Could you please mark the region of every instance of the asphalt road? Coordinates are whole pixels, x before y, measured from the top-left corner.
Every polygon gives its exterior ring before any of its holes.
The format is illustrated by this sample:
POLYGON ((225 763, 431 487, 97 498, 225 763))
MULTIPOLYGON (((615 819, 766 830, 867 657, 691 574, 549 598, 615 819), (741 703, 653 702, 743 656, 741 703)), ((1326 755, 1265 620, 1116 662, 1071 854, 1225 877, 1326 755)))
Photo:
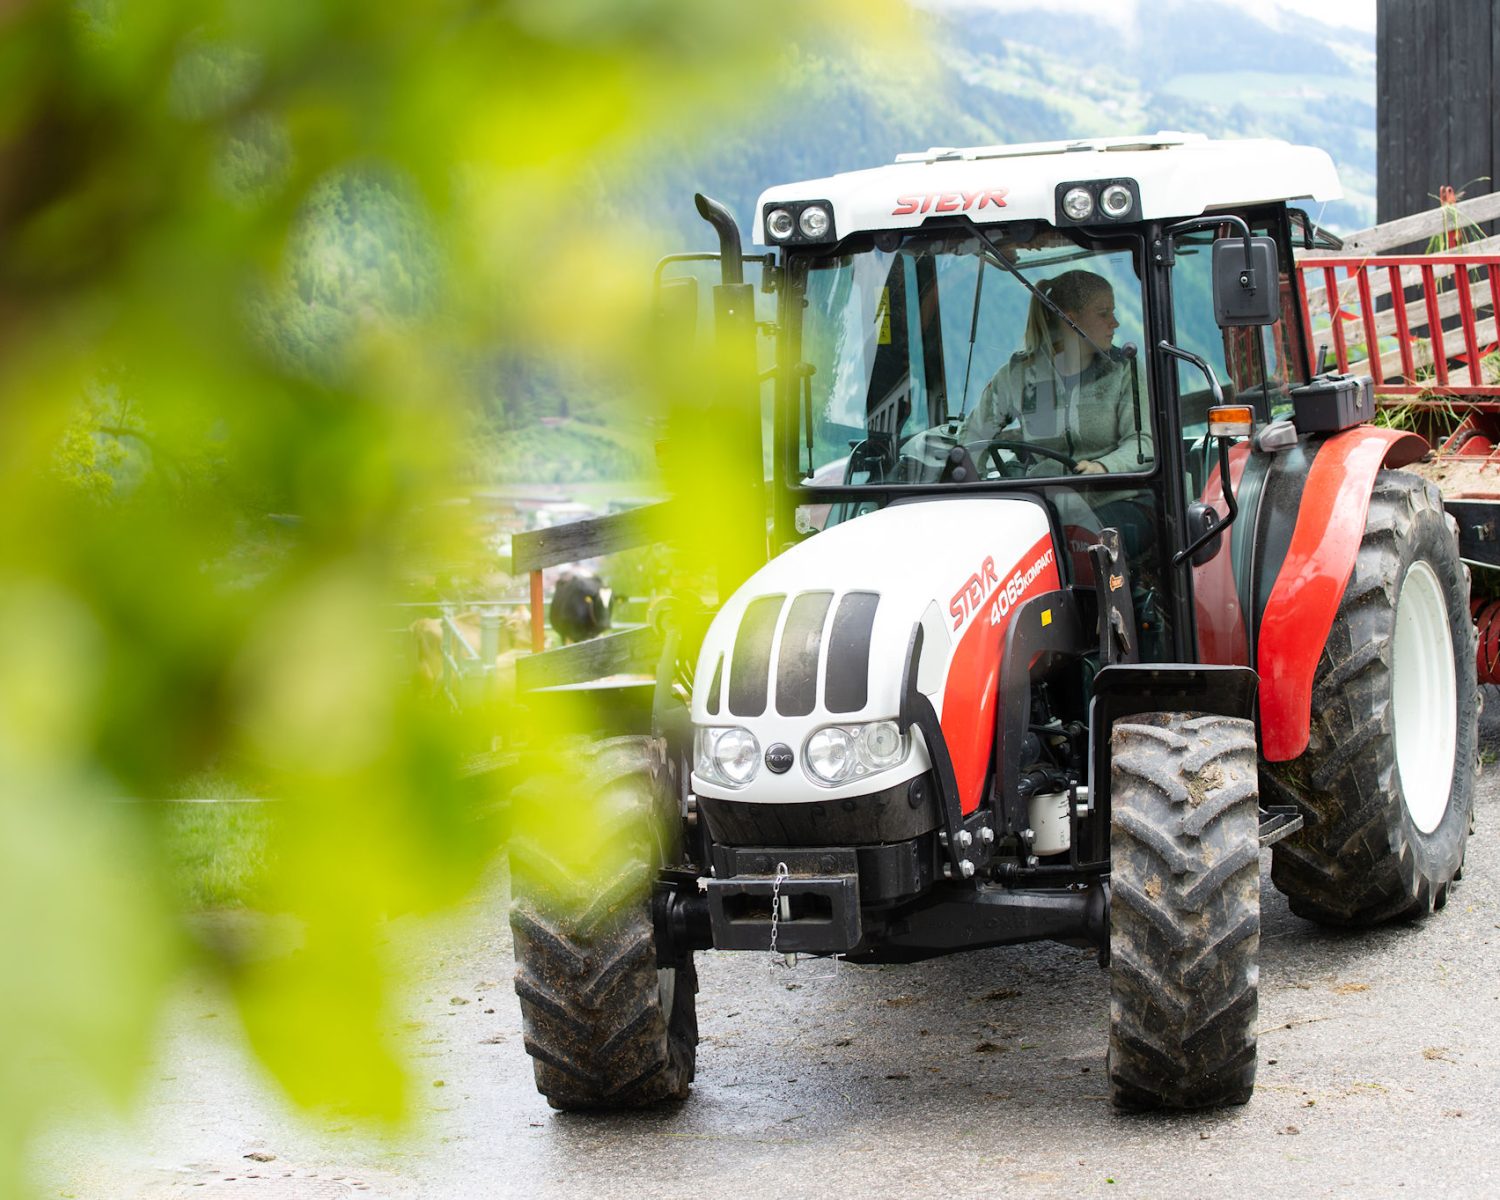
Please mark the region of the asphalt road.
MULTIPOLYGON (((392 943, 413 962, 410 1026, 419 1118, 409 1133, 383 1135, 293 1113, 239 1048, 224 997, 186 987, 170 1017, 150 1089, 130 1122, 82 1121, 51 1139, 38 1160, 39 1195, 87 1200, 285 1200, 612 1197, 990 1196, 1500 1196, 1500 765, 1482 774, 1467 869, 1446 910, 1425 922, 1354 935, 1328 932, 1295 917, 1264 877, 1258 1086, 1250 1104, 1228 1112, 1175 1116, 1120 1116, 1105 1098, 1107 980, 1088 953, 1052 945, 991 950, 913 966, 774 969, 762 955, 701 955, 701 1043, 692 1099, 676 1109, 607 1117, 555 1114, 535 1092, 521 1038, 501 880, 461 918, 441 925, 394 922, 392 943)), ((1500 704, 1489 688, 1484 757, 1500 753, 1500 704)))

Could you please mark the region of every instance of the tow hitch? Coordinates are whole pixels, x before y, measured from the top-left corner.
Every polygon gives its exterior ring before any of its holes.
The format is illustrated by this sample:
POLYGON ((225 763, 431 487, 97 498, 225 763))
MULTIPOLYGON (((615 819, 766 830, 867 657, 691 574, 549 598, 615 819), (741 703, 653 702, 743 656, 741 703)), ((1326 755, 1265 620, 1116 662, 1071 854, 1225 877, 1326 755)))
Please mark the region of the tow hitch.
POLYGON ((774 864, 766 855, 747 854, 757 868, 769 866, 769 873, 746 873, 705 880, 714 947, 721 949, 770 950, 775 927, 775 951, 787 953, 847 953, 859 943, 862 933, 859 900, 857 855, 853 849, 811 849, 776 851, 774 864))

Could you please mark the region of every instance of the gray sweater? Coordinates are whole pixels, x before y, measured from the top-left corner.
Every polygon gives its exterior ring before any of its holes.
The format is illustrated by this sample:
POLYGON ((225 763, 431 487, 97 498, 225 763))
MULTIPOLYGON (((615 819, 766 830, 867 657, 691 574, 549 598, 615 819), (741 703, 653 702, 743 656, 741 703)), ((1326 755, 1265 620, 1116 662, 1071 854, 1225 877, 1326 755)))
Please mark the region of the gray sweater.
MULTIPOLYGON (((985 386, 973 411, 964 418, 958 437, 976 454, 993 438, 1024 441, 1065 453, 1075 459, 1097 461, 1110 472, 1149 471, 1154 453, 1143 395, 1139 452, 1147 461, 1138 462, 1134 404, 1131 393, 1132 371, 1120 352, 1112 349, 1107 357, 1096 357, 1080 375, 1065 379, 1058 371, 1051 355, 1019 351, 985 386)), ((1054 460, 1039 458, 1029 474, 1064 474, 1066 469, 1054 460)))

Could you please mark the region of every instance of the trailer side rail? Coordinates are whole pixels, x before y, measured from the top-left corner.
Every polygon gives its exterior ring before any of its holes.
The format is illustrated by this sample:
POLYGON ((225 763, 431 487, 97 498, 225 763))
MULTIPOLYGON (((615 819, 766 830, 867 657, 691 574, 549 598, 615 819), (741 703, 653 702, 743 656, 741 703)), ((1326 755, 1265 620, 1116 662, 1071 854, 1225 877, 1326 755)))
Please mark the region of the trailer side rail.
POLYGON ((1500 406, 1500 362, 1487 372, 1485 360, 1499 349, 1496 315, 1500 310, 1500 253, 1451 253, 1440 255, 1319 256, 1302 258, 1296 265, 1302 282, 1300 298, 1310 337, 1311 370, 1320 369, 1318 359, 1330 347, 1339 370, 1370 374, 1378 395, 1409 403, 1413 398, 1458 396, 1486 408, 1500 406))

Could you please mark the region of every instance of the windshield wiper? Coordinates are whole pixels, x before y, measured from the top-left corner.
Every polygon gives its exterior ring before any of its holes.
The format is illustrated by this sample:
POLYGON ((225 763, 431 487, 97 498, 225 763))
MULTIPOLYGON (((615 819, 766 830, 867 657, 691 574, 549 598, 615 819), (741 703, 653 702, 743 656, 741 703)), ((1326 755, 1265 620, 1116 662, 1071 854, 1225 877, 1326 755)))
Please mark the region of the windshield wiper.
POLYGON ((1049 311, 1064 322, 1101 356, 1107 356, 1105 349, 1097 344, 1078 324, 1053 301, 1032 284, 1017 266, 1004 256, 988 235, 976 224, 970 221, 970 227, 992 254, 995 264, 1018 279, 1036 299, 1040 301, 1049 311))

